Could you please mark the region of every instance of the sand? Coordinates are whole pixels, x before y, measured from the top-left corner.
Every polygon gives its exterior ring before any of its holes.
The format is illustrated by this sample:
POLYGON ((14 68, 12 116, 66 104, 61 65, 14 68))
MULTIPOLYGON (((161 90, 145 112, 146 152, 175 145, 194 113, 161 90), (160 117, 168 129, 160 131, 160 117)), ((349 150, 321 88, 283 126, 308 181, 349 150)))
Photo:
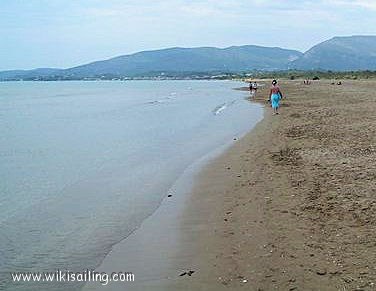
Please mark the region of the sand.
POLYGON ((301 81, 281 81, 280 85, 286 98, 282 102, 281 115, 273 115, 265 100, 268 93, 266 89, 259 90, 254 101, 266 104, 265 118, 247 135, 238 141, 220 157, 209 163, 200 173, 190 194, 180 198, 173 196, 162 204, 160 208, 135 234, 127 239, 128 245, 120 246, 112 257, 117 257, 117 264, 112 260, 107 261, 107 269, 135 265, 147 275, 138 275, 135 269, 136 283, 110 288, 109 290, 327 290, 376 290, 376 164, 376 81, 345 81, 342 86, 333 85, 328 81, 313 82, 309 87, 301 81), (133 253, 133 258, 126 264, 129 253, 133 253))
MULTIPOLYGON (((283 100, 280 115, 273 116, 268 107, 265 118, 250 134, 240 141, 223 156, 207 168, 192 197, 191 211, 201 202, 211 198, 222 204, 213 208, 218 215, 208 231, 207 240, 197 250, 199 259, 205 268, 196 274, 197 281, 205 278, 211 281, 212 291, 217 282, 232 290, 376 290, 376 140, 376 82, 358 81, 346 82, 341 86, 333 85, 327 81, 320 81, 307 86, 298 81, 281 81, 281 87, 287 98, 283 100), (203 249, 204 244, 209 248, 209 252, 203 249)), ((257 99, 264 103, 268 90, 258 92, 257 99)))

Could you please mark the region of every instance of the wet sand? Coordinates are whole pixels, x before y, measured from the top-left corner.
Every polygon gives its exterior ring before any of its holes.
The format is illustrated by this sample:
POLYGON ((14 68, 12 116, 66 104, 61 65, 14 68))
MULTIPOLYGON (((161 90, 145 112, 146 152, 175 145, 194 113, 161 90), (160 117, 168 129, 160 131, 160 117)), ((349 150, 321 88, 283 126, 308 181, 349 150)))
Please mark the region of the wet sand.
MULTIPOLYGON (((128 245, 119 246, 114 251, 113 260, 105 261, 100 270, 119 270, 135 272, 136 282, 108 286, 108 290, 348 290, 374 290, 376 285, 376 152, 376 81, 347 81, 341 86, 333 85, 328 81, 313 82, 310 86, 303 85, 301 81, 281 81, 281 88, 287 98, 282 101, 281 114, 273 116, 266 102, 267 89, 259 90, 255 101, 266 103, 265 118, 247 135, 202 170, 190 194, 179 196, 173 195, 170 200, 165 200, 156 213, 148 219, 138 232, 126 240, 128 245)), ((87 290, 96 290, 93 286, 87 285, 87 290)))

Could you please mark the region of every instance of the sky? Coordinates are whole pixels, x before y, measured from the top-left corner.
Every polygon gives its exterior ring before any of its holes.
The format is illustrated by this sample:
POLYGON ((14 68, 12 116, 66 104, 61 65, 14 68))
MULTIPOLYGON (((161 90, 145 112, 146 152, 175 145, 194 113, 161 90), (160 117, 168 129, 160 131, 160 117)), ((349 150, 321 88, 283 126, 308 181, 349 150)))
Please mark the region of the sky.
POLYGON ((209 46, 224 47, 249 44, 297 49, 303 52, 318 43, 336 36, 359 35, 376 35, 376 1, 372 0, 283 0, 108 0, 0 0, 0 70, 52 67, 65 68, 139 51, 173 47, 188 47, 209 46))

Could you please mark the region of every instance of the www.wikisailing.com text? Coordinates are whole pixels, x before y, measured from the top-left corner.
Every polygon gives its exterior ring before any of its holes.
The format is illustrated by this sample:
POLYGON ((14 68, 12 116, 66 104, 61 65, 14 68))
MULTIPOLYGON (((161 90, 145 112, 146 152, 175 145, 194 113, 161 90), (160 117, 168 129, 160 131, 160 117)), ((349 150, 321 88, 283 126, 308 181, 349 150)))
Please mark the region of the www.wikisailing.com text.
POLYGON ((12 281, 15 282, 98 282, 102 285, 106 285, 110 282, 134 282, 135 278, 134 274, 129 272, 114 272, 110 273, 102 272, 97 272, 93 270, 86 270, 82 272, 74 272, 66 270, 64 271, 58 270, 54 272, 15 272, 11 273, 12 281))

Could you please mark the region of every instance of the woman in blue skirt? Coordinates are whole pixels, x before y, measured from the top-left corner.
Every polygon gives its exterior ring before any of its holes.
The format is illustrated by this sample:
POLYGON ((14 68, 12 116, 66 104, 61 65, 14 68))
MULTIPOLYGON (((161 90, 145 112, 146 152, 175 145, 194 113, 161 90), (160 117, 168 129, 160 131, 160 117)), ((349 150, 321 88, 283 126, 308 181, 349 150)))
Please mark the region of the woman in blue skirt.
POLYGON ((270 100, 272 108, 273 108, 273 114, 279 114, 279 103, 281 98, 282 100, 282 93, 278 85, 276 80, 273 80, 272 82, 272 86, 270 90, 269 100, 270 100))

